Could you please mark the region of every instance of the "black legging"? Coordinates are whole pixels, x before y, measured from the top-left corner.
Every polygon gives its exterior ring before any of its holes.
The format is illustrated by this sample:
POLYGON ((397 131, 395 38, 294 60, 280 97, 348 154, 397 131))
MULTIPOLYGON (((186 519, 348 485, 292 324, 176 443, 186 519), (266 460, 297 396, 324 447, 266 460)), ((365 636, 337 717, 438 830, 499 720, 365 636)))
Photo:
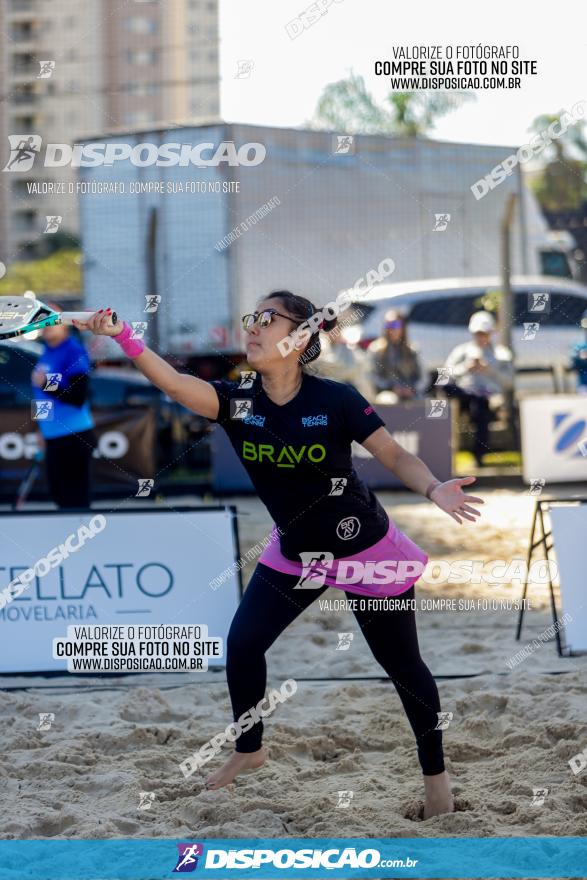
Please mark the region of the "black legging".
MULTIPOLYGON (((266 664, 264 654, 286 627, 329 588, 292 590, 299 579, 295 576, 282 573, 258 563, 230 627, 227 642, 227 678, 235 721, 264 698, 266 686, 266 664)), ((374 656, 394 683, 416 738, 419 762, 425 775, 434 775, 444 771, 442 731, 437 729, 440 701, 437 687, 433 677, 420 655, 414 609, 371 610, 354 610, 355 616, 374 656)), ((259 722, 248 731, 242 733, 236 741, 236 751, 252 752, 261 748, 263 724, 259 722)), ((414 586, 397 598, 414 600, 414 586)), ((348 599, 360 599, 364 597, 345 591, 348 599)))
POLYGON ((89 508, 91 501, 90 468, 93 449, 96 445, 96 438, 92 429, 75 434, 69 434, 62 437, 45 440, 45 452, 46 474, 50 495, 55 504, 61 509, 89 508))

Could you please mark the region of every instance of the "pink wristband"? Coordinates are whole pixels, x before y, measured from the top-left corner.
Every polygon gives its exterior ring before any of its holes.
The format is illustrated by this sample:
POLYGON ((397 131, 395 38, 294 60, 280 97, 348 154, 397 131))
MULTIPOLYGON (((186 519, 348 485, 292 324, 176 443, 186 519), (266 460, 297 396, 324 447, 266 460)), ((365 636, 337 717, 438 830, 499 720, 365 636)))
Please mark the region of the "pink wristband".
POLYGON ((142 339, 132 338, 133 329, 126 321, 123 324, 123 329, 121 333, 113 337, 113 340, 118 343, 123 351, 128 357, 133 358, 138 356, 145 350, 145 345, 142 339))

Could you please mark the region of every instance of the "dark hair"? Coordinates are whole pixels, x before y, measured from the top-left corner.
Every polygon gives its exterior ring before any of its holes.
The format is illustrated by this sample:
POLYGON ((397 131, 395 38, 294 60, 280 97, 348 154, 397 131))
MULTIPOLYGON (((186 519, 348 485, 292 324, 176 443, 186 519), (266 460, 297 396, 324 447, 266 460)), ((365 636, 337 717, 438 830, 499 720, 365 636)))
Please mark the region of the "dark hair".
MULTIPOLYGON (((308 320, 312 315, 322 310, 306 298, 285 290, 283 291, 274 291, 264 298, 268 300, 276 298, 280 300, 294 321, 299 321, 299 325, 308 320)), ((319 329, 329 333, 337 324, 337 317, 330 319, 323 318, 317 330, 313 332, 306 346, 299 356, 299 362, 302 367, 317 359, 321 352, 319 329)))

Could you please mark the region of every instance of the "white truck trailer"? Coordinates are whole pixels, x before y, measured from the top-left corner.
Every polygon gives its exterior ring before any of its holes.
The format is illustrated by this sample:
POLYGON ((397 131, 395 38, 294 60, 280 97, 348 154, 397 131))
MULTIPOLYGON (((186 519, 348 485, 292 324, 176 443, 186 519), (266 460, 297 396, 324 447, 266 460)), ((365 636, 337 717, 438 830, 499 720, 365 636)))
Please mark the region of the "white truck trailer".
MULTIPOLYGON (((431 140, 367 136, 346 137, 326 132, 222 123, 205 125, 102 135, 95 140, 123 154, 133 148, 132 156, 80 169, 80 208, 86 308, 112 306, 128 320, 147 322, 146 336, 161 353, 193 358, 230 358, 242 351, 241 315, 252 310, 257 299, 273 289, 291 289, 321 306, 390 257, 395 267, 389 282, 448 277, 463 278, 501 274, 500 224, 510 192, 518 195, 512 230, 512 271, 517 274, 542 275, 549 252, 560 251, 565 266, 564 248, 552 241, 536 202, 524 183, 519 164, 505 180, 478 200, 473 187, 517 148, 472 145, 431 140), (161 296, 157 311, 144 313, 147 295, 161 296), (200 164, 173 160, 190 152, 200 164), (227 160, 209 164, 214 154, 227 160)), ((113 343, 92 339, 95 357, 115 354, 113 343)))

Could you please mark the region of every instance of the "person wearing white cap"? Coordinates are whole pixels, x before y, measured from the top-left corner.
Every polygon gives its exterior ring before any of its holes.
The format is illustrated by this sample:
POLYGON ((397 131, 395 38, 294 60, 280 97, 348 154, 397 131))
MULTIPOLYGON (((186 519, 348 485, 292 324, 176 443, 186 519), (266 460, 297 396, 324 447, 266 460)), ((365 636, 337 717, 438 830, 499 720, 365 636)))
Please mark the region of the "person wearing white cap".
POLYGON ((483 465, 483 455, 489 451, 488 429, 490 417, 489 399, 491 395, 511 389, 513 385, 514 370, 511 351, 506 347, 492 342, 492 334, 496 327, 495 320, 492 314, 486 311, 478 311, 471 316, 468 329, 472 336, 470 340, 455 347, 449 355, 444 366, 449 371, 450 381, 444 388, 448 397, 454 396, 459 401, 461 412, 467 411, 475 427, 475 435, 473 452, 478 465, 483 465))

